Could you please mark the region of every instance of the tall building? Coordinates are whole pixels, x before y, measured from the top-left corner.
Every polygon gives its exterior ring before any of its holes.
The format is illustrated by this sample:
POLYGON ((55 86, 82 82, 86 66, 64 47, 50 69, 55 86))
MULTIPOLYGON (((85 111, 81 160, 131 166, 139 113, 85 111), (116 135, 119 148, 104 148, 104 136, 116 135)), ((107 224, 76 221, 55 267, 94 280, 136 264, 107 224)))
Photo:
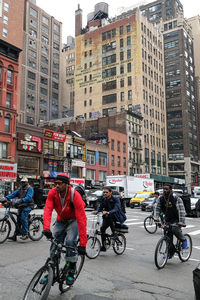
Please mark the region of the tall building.
POLYGON ((23 42, 23 35, 22 31, 23 27, 24 11, 24 0, 6 0, 0 1, 0 193, 5 192, 12 187, 12 182, 16 181, 17 171, 17 164, 15 163, 16 135, 16 129, 17 109, 20 98, 19 96, 20 82, 21 58, 21 53, 23 42))
POLYGON ((60 76, 60 58, 62 47, 62 23, 57 20, 38 7, 32 2, 26 1, 26 5, 24 29, 24 37, 23 52, 21 93, 20 122, 33 125, 37 125, 45 121, 59 118, 61 115, 62 107, 61 90, 59 82, 60 76))
POLYGON ((74 109, 74 80, 75 60, 75 41, 73 37, 69 36, 67 38, 67 44, 65 44, 62 50, 61 57, 62 62, 61 65, 61 71, 62 69, 61 76, 62 80, 61 87, 61 95, 63 107, 63 111, 62 116, 63 117, 70 115, 73 115, 74 109))
MULTIPOLYGON (((126 110, 131 110, 136 107, 142 112, 143 118, 142 133, 141 142, 143 146, 143 165, 141 166, 142 172, 151 173, 161 175, 167 175, 166 159, 167 159, 165 94, 164 83, 164 69, 163 40, 162 35, 146 18, 142 16, 139 10, 135 9, 122 14, 113 19, 108 19, 108 6, 104 3, 99 3, 95 5, 95 10, 88 15, 88 22, 86 28, 79 30, 80 34, 76 36, 76 44, 75 89, 75 100, 74 111, 77 118, 82 116, 86 119, 90 119, 108 116, 126 110)), ((134 145, 132 139, 131 141, 132 148, 134 145)))
POLYGON ((197 131, 198 133, 197 122, 197 99, 195 95, 195 70, 192 33, 191 28, 188 24, 183 15, 183 6, 179 0, 159 0, 140 7, 142 14, 147 17, 149 21, 161 28, 164 38, 164 52, 165 78, 166 98, 167 120, 168 154, 168 163, 169 175, 186 180, 186 186, 190 192, 195 181, 195 175, 199 168, 198 144, 197 131))

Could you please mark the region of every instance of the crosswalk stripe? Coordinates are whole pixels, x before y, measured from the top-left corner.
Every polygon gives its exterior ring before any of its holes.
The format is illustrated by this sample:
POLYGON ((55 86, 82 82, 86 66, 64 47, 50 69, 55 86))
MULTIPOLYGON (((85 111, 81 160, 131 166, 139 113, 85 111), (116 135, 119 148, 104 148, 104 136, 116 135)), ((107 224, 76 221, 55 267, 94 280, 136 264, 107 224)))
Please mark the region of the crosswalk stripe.
POLYGON ((195 230, 197 231, 190 232, 187 234, 192 235, 196 235, 200 234, 200 230, 195 230))
POLYGON ((124 223, 129 226, 130 225, 136 225, 143 224, 143 222, 139 222, 127 223, 128 222, 124 223))
MULTIPOLYGON (((195 225, 186 225, 185 229, 191 228, 195 227, 195 225)), ((184 227, 183 228, 184 230, 184 227)))

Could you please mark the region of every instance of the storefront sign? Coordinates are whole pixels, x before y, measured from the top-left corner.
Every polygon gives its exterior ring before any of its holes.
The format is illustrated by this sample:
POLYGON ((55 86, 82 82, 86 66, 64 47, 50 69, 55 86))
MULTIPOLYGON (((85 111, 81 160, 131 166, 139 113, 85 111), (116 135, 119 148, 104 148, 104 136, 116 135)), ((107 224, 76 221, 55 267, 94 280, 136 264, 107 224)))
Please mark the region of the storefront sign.
POLYGON ((50 139, 57 141, 64 142, 65 142, 66 138, 66 135, 62 133, 55 132, 47 129, 45 129, 44 132, 44 137, 50 139))
POLYGON ((85 166, 85 162, 77 160, 72 160, 72 167, 80 167, 84 168, 85 166))
POLYGON ((17 164, 13 164, 5 163, 0 162, 0 181, 14 181, 12 182, 16 181, 17 175, 17 164))
POLYGON ((150 174, 148 173, 146 174, 134 174, 134 177, 141 178, 150 178, 150 174))
POLYGON ((74 143, 76 143, 80 145, 85 145, 85 140, 81 138, 77 137, 74 137, 74 143))
POLYGON ((37 136, 33 136, 29 134, 17 133, 18 141, 17 146, 18 150, 22 150, 32 152, 42 152, 42 138, 41 138, 37 136))

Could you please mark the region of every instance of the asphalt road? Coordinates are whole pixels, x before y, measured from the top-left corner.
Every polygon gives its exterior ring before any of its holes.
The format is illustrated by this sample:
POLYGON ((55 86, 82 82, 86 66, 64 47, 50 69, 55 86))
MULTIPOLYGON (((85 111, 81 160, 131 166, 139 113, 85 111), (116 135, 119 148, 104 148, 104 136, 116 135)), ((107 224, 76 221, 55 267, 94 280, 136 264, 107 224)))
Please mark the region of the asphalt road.
MULTIPOLYGON (((194 293, 192 271, 198 264, 200 260, 200 245, 199 241, 200 233, 200 219, 194 218, 187 218, 187 226, 184 230, 184 232, 190 233, 193 241, 193 250, 191 258, 188 262, 181 263, 178 257, 175 257, 169 261, 163 270, 157 270, 154 264, 154 253, 157 242, 161 236, 161 230, 152 235, 148 234, 144 229, 143 224, 143 220, 149 214, 136 209, 132 209, 127 208, 127 223, 129 226, 129 232, 126 236, 127 240, 127 248, 125 252, 122 256, 117 256, 111 248, 106 253, 101 253, 99 257, 93 260, 86 258, 85 264, 80 276, 75 284, 66 294, 60 295, 58 287, 56 285, 51 289, 49 299, 54 300, 68 299, 75 300, 107 300, 111 299, 118 300, 165 300, 169 299, 178 300, 194 300, 194 293)), ((0 245, 0 299, 5 300, 21 300, 27 285, 36 270, 41 267, 49 253, 49 242, 44 238, 38 242, 33 242, 29 240, 14 242, 8 241, 0 245)), ((92 215, 87 210, 88 222, 88 227, 91 225, 92 215)), ((39 210, 36 210, 37 213, 43 213, 39 210)), ((0 217, 2 213, 2 209, 0 209, 0 217)))

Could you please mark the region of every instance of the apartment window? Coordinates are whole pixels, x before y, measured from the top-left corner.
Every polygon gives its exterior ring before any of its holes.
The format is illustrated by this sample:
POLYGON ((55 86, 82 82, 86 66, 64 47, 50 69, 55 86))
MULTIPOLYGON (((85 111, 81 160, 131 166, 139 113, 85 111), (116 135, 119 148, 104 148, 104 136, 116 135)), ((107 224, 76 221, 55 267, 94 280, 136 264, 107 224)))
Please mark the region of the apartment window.
POLYGON ((38 12, 34 9, 31 7, 30 10, 30 15, 31 15, 36 18, 38 17, 38 12))
POLYGON ((41 76, 40 79, 40 83, 46 85, 48 85, 48 79, 44 77, 41 76))
POLYGON ((102 64, 103 66, 108 64, 112 64, 112 63, 116 62, 116 54, 115 54, 102 58, 102 64))
POLYGON ((26 121, 27 125, 28 124, 34 125, 34 118, 29 116, 27 116, 26 121))
POLYGON ((28 71, 28 78, 35 80, 36 76, 36 74, 30 71, 28 71))
POLYGON ((53 27, 55 31, 60 32, 60 26, 58 24, 54 23, 53 27))
POLYGON ((131 57, 131 49, 128 49, 127 52, 127 59, 130 59, 131 57))
POLYGON ((115 164, 115 162, 114 155, 111 155, 111 165, 114 166, 115 164))
POLYGON ((8 16, 4 15, 3 18, 3 23, 6 25, 8 25, 8 16))
POLYGON ((117 158, 117 164, 119 168, 121 164, 121 159, 119 155, 117 158))
POLYGON ((131 36, 128 36, 127 39, 127 46, 130 45, 131 45, 131 36))
MULTIPOLYGON (((126 143, 123 143, 123 153, 126 153, 126 143)), ((130 153, 131 153, 131 152, 130 151, 130 153)))
POLYGON ((107 166, 107 153, 99 152, 99 165, 105 167, 107 166))
POLYGON ((0 142, 0 156, 1 160, 3 158, 8 158, 8 143, 0 142))
POLYGON ((85 99, 84 101, 84 107, 88 106, 87 105, 87 101, 85 99))
POLYGON ((132 84, 132 77, 130 75, 128 78, 128 86, 131 86, 132 84))
POLYGON ((44 16, 42 16, 42 22, 46 24, 47 26, 49 23, 49 19, 44 16))
POLYGON ((36 69, 36 63, 33 61, 29 59, 28 62, 28 66, 34 69, 36 69))
POLYGON ((91 169, 87 169, 87 179, 90 180, 96 180, 96 171, 91 169))
POLYGON ((37 38, 37 32, 35 30, 31 29, 29 29, 29 33, 32 37, 37 38))
POLYGON ((123 157, 123 167, 126 167, 126 159, 127 158, 123 157))
POLYGON ((58 44, 54 42, 53 44, 53 48, 59 51, 59 47, 60 48, 58 44))
POLYGON ((120 48, 122 48, 124 46, 123 39, 120 39, 120 48))
POLYGON ((48 64, 48 58, 47 57, 42 55, 41 58, 41 62, 46 63, 44 64, 48 64))
POLYGON ((44 54, 48 55, 49 51, 47 47, 44 45, 42 45, 41 49, 44 54))
POLYGON ((29 45, 34 48, 36 48, 37 44, 36 41, 30 38, 29 39, 29 45))
POLYGON ((10 118, 5 118, 4 121, 4 132, 9 133, 10 131, 10 120, 11 122, 10 118))
POLYGON ((120 141, 117 141, 117 151, 121 152, 120 151, 120 141))
POLYGON ((120 52, 120 60, 124 60, 124 52, 122 52, 124 51, 120 52))
POLYGON ((58 41, 59 43, 60 37, 58 34, 54 33, 54 40, 58 41))
POLYGON ((53 88, 58 90, 59 86, 59 84, 55 82, 52 82, 52 86, 53 88))
POLYGON ((114 150, 114 141, 115 140, 111 139, 111 150, 114 150))
POLYGON ((116 80, 112 80, 114 81, 110 81, 103 83, 102 84, 102 91, 104 91, 111 90, 116 88, 116 80))
POLYGON ((121 92, 120 95, 120 100, 123 102, 125 100, 124 93, 125 92, 121 92))
POLYGON ((127 66, 127 72, 131 72, 131 63, 128 63, 127 66))
POLYGON ((43 25, 42 25, 41 29, 43 30, 41 31, 48 35, 49 33, 49 31, 48 27, 47 27, 43 25))
POLYGON ((45 74, 48 74, 48 68, 41 66, 40 69, 41 72, 45 74))
POLYGON ((132 100, 132 90, 128 90, 128 100, 132 100))
POLYGON ((131 28, 129 23, 128 25, 127 23, 126 28, 127 33, 130 32, 130 28, 131 28))
POLYGON ((124 74, 124 65, 121 65, 120 68, 120 74, 124 74))
POLYGON ((12 100, 12 94, 11 93, 7 93, 6 96, 6 106, 7 108, 11 108, 12 100))
POLYGON ((4 2, 4 11, 8 12, 9 10, 9 4, 6 2, 4 2))
POLYGON ((33 19, 30 19, 30 25, 34 27, 37 27, 37 21, 33 19))
POLYGON ((42 42, 48 45, 49 43, 49 39, 46 37, 42 35, 42 39, 41 37, 42 42))
POLYGON ((112 94, 104 96, 102 98, 102 103, 103 105, 113 103, 117 101, 117 94, 112 94))
POLYGON ((111 76, 115 76, 116 74, 116 67, 114 67, 112 68, 103 70, 102 73, 102 78, 106 78, 111 76))
POLYGON ((53 78, 59 79, 59 74, 57 73, 53 73, 53 78))
POLYGON ((47 95, 48 92, 46 91, 48 90, 42 87, 40 87, 40 93, 44 95, 47 95))
POLYGON ((95 157, 95 151, 93 151, 87 150, 87 163, 91 165, 95 165, 96 162, 95 157))
POLYGON ((122 77, 120 80, 120 87, 124 87, 124 79, 122 77))
POLYGON ((52 98, 58 100, 58 94, 54 92, 52 92, 52 98))
POLYGON ((5 28, 3 28, 3 32, 2 33, 3 37, 8 37, 8 30, 5 28))
POLYGON ((7 84, 12 84, 13 82, 13 71, 8 69, 7 72, 7 84))
POLYGON ((28 50, 29 56, 30 56, 34 58, 38 57, 37 56, 36 52, 30 49, 28 50))
POLYGON ((104 182, 106 182, 106 178, 107 172, 105 171, 99 171, 99 181, 104 182))
POLYGON ((120 35, 123 34, 124 31, 123 28, 124 30, 123 26, 120 26, 120 35))

